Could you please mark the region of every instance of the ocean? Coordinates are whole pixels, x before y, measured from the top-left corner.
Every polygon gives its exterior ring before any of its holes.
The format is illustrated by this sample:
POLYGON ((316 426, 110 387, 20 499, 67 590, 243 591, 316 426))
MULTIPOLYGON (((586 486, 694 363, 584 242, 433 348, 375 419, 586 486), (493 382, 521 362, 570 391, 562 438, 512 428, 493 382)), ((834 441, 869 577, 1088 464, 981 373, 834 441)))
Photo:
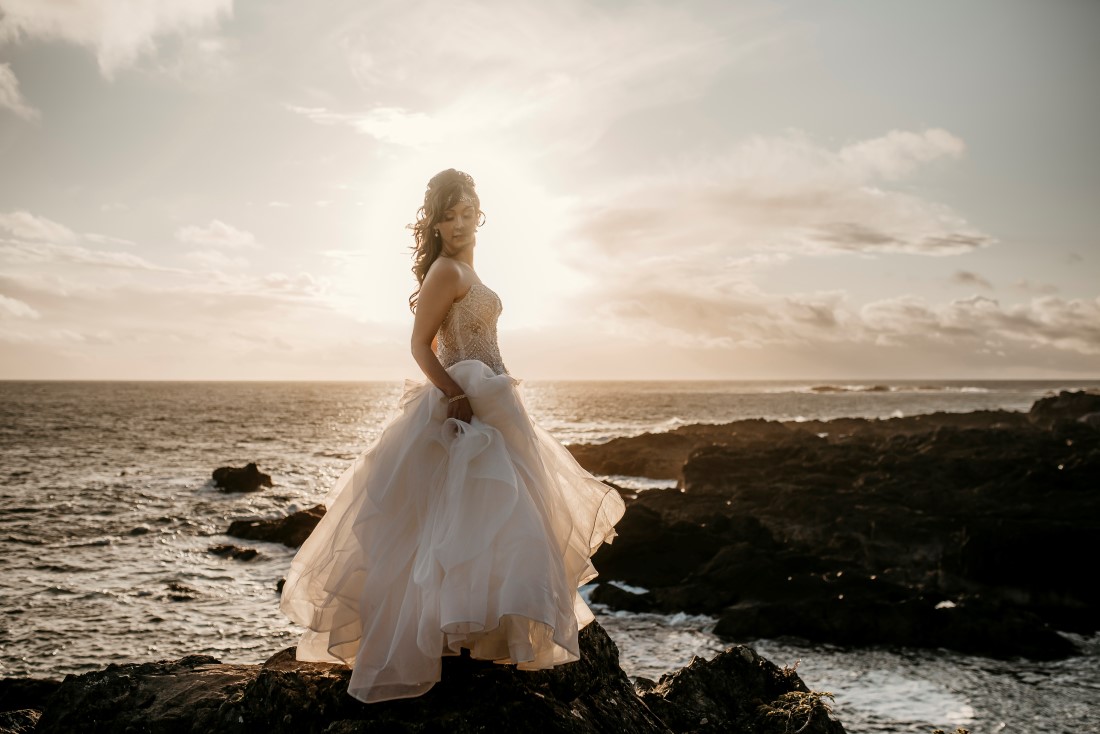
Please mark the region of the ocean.
MULTIPOLYGON (((397 406, 401 383, 32 382, 0 382, 0 676, 54 676, 100 669, 107 664, 210 654, 226 662, 257 663, 295 642, 300 631, 279 613, 275 587, 295 552, 280 545, 237 540, 223 535, 231 520, 283 514, 321 502, 340 472, 372 441, 397 406), (273 477, 275 487, 250 495, 224 495, 210 485, 213 468, 253 461, 273 477), (247 563, 215 555, 208 548, 225 542, 259 549, 260 556, 247 563)), ((741 640, 778 664, 795 665, 809 687, 835 693, 834 710, 850 732, 920 732, 964 726, 974 732, 1100 732, 1095 700, 1100 691, 1100 636, 1076 638, 1087 654, 1061 662, 997 661, 939 650, 877 649, 853 650, 792 640, 741 640)), ((1100 389, 1100 381, 893 381, 858 383, 799 381, 632 382, 526 381, 520 386, 532 417, 564 443, 596 442, 693 423, 721 423, 746 418, 805 420, 853 416, 883 418, 941 411, 1027 410, 1036 399, 1063 389, 1100 389)), ((687 663, 693 655, 711 656, 728 645, 711 633, 715 619, 700 616, 626 614, 596 607, 599 619, 619 645, 626 672, 654 679, 687 663)), ((619 484, 658 488, 669 483, 644 477, 610 477, 619 484)))

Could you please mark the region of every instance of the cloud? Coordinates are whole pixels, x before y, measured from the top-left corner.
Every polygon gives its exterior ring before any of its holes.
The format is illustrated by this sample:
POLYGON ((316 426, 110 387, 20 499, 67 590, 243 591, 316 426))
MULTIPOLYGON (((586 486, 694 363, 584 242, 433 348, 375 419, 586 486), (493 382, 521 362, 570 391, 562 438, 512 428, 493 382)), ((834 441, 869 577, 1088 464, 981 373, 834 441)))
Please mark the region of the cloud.
POLYGON ((62 243, 72 242, 77 239, 77 235, 66 226, 45 218, 21 210, 12 212, 0 213, 0 234, 5 234, 17 238, 28 240, 62 243))
POLYGON ((985 278, 971 271, 959 270, 954 273, 951 279, 953 283, 968 286, 974 286, 989 290, 993 290, 993 285, 985 278))
POLYGON ((575 238, 590 244, 578 265, 589 268, 593 251, 609 260, 610 268, 621 258, 674 252, 697 263, 704 271, 716 256, 737 252, 783 252, 806 255, 899 253, 940 256, 955 255, 989 246, 997 240, 975 228, 948 207, 908 192, 885 189, 880 185, 883 178, 914 170, 915 164, 956 154, 962 143, 942 129, 907 135, 898 131, 835 151, 814 142, 805 132, 790 130, 775 136, 752 135, 722 154, 697 161, 685 161, 661 174, 634 181, 617 189, 606 187, 586 193, 575 238))
POLYGON ((398 107, 380 107, 358 114, 336 112, 322 107, 306 107, 287 105, 288 109, 318 124, 327 125, 348 125, 362 133, 373 137, 380 141, 408 147, 421 147, 439 142, 444 137, 444 126, 437 120, 422 112, 414 112, 398 107))
POLYGON ((0 315, 6 315, 18 318, 37 319, 41 316, 35 309, 23 301, 0 294, 0 315))
POLYGON ((9 109, 18 116, 26 120, 35 120, 40 118, 40 112, 26 102, 22 95, 17 78, 9 63, 0 63, 0 107, 9 109))
POLYGON ((76 245, 59 245, 41 242, 24 242, 16 240, 0 240, 0 258, 17 263, 66 263, 114 268, 118 269, 166 272, 181 272, 176 269, 159 266, 131 253, 94 250, 76 245))
POLYGON ((206 271, 220 271, 228 269, 240 269, 248 266, 249 262, 246 258, 239 256, 230 256, 219 250, 197 250, 185 254, 184 258, 206 271))
POLYGON ((1029 279, 1018 279, 1013 284, 1014 288, 1023 292, 1044 295, 1051 295, 1059 291, 1058 287, 1052 284, 1033 281, 1029 279))
POLYGON ((929 304, 922 299, 909 296, 872 302, 862 308, 860 314, 869 335, 881 344, 896 345, 918 343, 922 341, 943 341, 993 351, 1017 345, 1033 349, 1043 347, 1086 355, 1100 355, 1100 298, 1066 300, 1051 296, 1036 298, 1027 303, 1003 306, 997 300, 978 295, 938 305, 929 304))
POLYGON ((847 165, 860 172, 866 177, 880 177, 887 180, 895 180, 911 172, 921 164, 946 156, 960 158, 966 149, 963 140, 938 127, 918 133, 908 131, 894 130, 881 137, 847 146, 838 151, 837 157, 847 165))
POLYGON ((590 148, 615 121, 634 112, 692 99, 706 93, 708 81, 727 66, 760 53, 783 37, 764 25, 768 19, 749 7, 701 17, 664 3, 626 4, 611 9, 584 2, 470 4, 424 47, 412 43, 391 28, 436 28, 442 22, 435 5, 379 1, 358 16, 347 16, 333 39, 372 105, 356 109, 333 109, 331 104, 286 106, 318 124, 348 126, 383 143, 419 149, 461 141, 469 148, 472 140, 500 148, 515 138, 542 140, 541 147, 516 146, 543 155, 590 148))
POLYGON ((233 0, 69 0, 65 2, 44 2, 40 0, 0 0, 0 42, 31 38, 63 41, 92 49, 95 53, 101 73, 109 79, 120 69, 130 66, 142 56, 156 52, 158 38, 187 33, 215 26, 221 19, 232 15, 233 0))
POLYGON ((214 219, 205 227, 190 225, 177 229, 175 235, 178 240, 186 243, 210 247, 222 247, 234 249, 241 248, 254 248, 258 246, 252 233, 238 229, 222 221, 214 219))
POLYGON ((672 269, 664 280, 648 282, 625 276, 614 284, 605 284, 602 296, 592 298, 582 308, 591 314, 587 327, 630 340, 661 343, 677 348, 721 350, 776 348, 811 348, 815 345, 842 345, 851 354, 864 353, 873 346, 918 351, 930 343, 964 361, 968 354, 1042 349, 1080 356, 1100 355, 1100 299, 1035 298, 1025 303, 1002 305, 998 300, 979 295, 935 305, 915 296, 907 295, 856 305, 845 290, 781 294, 767 293, 747 281, 734 279, 716 267, 710 278, 680 279, 672 269))
POLYGON ((137 243, 131 240, 102 234, 92 233, 84 233, 83 238, 90 242, 100 245, 129 246, 136 246, 137 243))

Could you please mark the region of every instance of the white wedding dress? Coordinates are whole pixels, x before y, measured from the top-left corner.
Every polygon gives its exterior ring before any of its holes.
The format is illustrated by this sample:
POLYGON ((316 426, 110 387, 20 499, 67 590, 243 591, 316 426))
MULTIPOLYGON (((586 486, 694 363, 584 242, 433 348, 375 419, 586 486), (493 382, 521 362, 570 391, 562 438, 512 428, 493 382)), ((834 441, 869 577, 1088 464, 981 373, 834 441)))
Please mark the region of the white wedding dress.
POLYGON ((327 498, 328 512, 294 558, 282 593, 281 608, 291 619, 307 628, 297 647, 298 660, 342 662, 353 667, 348 693, 368 702, 422 695, 440 679, 441 657, 468 648, 474 658, 514 664, 527 671, 579 660, 578 631, 594 617, 576 589, 597 574, 589 559, 602 543, 611 541, 625 508, 619 494, 584 470, 561 443, 529 418, 516 380, 506 371, 497 346, 496 323, 502 308, 498 295, 478 282, 449 311, 437 334, 437 356, 470 399, 475 417, 468 423, 448 418, 444 393, 427 381, 408 380, 397 408, 377 439, 341 476, 327 498))

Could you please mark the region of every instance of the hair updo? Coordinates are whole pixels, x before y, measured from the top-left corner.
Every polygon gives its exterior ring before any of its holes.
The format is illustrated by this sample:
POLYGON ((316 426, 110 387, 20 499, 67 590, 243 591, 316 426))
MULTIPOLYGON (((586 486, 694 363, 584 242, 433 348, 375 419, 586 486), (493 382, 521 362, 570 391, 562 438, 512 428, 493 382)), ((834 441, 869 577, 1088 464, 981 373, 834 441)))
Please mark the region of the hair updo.
POLYGON ((481 209, 473 178, 465 173, 451 168, 435 175, 429 182, 425 192, 423 205, 418 209, 416 223, 407 226, 413 231, 414 243, 411 247, 413 254, 413 265, 411 269, 417 281, 417 287, 409 298, 410 311, 415 312, 421 287, 429 268, 442 253, 442 239, 434 236, 434 228, 442 220, 444 213, 464 198, 471 200, 478 214, 478 227, 484 224, 485 216, 481 209))

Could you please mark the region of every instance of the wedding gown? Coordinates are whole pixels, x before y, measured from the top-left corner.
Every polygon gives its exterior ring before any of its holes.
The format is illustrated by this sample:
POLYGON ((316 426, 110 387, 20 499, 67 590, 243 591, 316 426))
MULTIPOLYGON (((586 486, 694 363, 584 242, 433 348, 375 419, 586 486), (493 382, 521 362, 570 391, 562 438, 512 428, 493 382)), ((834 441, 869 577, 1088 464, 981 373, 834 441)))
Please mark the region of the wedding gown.
POLYGON ((445 394, 428 381, 407 380, 397 408, 377 438, 340 477, 326 499, 329 510, 294 558, 282 593, 281 610, 307 629, 296 648, 298 660, 341 662, 353 667, 348 693, 368 702, 422 695, 440 679, 441 658, 467 648, 474 658, 514 664, 527 671, 579 660, 578 631, 594 618, 576 589, 597 574, 589 559, 602 543, 611 541, 625 508, 619 494, 584 470, 561 443, 529 418, 516 380, 507 371, 498 352, 496 325, 502 306, 496 292, 477 282, 450 308, 437 334, 437 357, 470 399, 474 415, 470 423, 447 418, 445 394))

